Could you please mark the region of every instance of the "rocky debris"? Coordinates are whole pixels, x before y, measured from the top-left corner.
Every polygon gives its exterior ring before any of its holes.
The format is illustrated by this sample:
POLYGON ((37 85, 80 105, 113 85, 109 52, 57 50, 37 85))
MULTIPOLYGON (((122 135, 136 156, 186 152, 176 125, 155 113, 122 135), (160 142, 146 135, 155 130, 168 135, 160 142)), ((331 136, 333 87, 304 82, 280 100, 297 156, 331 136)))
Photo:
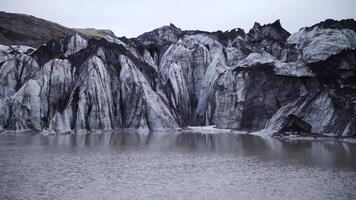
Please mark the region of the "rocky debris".
POLYGON ((291 132, 296 133, 299 135, 302 133, 310 133, 312 128, 312 126, 297 116, 292 114, 289 114, 285 119, 283 122, 281 129, 278 132, 283 134, 287 132, 291 132))
POLYGON ((228 31, 222 32, 224 31, 219 31, 213 32, 208 35, 210 35, 214 38, 215 38, 222 44, 227 47, 232 46, 232 42, 237 38, 245 38, 246 36, 246 34, 244 30, 240 28, 236 28, 228 31))
POLYGON ((271 24, 264 25, 262 26, 258 23, 256 23, 246 36, 245 39, 248 43, 253 53, 261 53, 266 52, 270 54, 274 57, 282 61, 287 62, 296 62, 298 58, 299 53, 297 48, 295 48, 295 45, 291 45, 285 42, 290 37, 290 33, 285 30, 281 25, 279 19, 277 21, 271 24))
POLYGON ((67 58, 71 55, 72 55, 85 48, 88 46, 88 41, 77 34, 74 34, 76 35, 55 39, 53 39, 47 42, 41 46, 35 51, 31 55, 37 60, 40 65, 44 65, 47 62, 52 59, 60 58, 61 59, 67 58))
POLYGON ((354 31, 355 33, 356 31, 356 21, 353 19, 336 20, 331 19, 327 19, 327 20, 321 22, 310 27, 307 27, 305 28, 310 30, 314 28, 315 27, 320 27, 326 29, 338 29, 340 30, 345 29, 349 29, 354 31))
POLYGON ((289 114, 293 114, 299 117, 306 122, 312 125, 312 133, 342 136, 351 136, 355 134, 355 130, 350 125, 354 123, 354 118, 356 111, 356 103, 354 94, 354 91, 345 89, 343 90, 333 90, 305 95, 290 103, 280 108, 271 118, 266 127, 267 130, 278 131, 282 129, 284 120, 289 114))
POLYGON ((287 39, 290 35, 290 33, 284 29, 281 25, 280 20, 278 20, 274 22, 274 23, 261 26, 260 24, 256 22, 251 30, 247 33, 248 38, 247 39, 251 42, 261 42, 264 40, 272 40, 278 42, 283 42, 287 40, 287 39))
POLYGON ((181 127, 214 125, 218 128, 245 130, 259 130, 265 128, 271 131, 289 129, 294 131, 309 132, 307 124, 311 125, 311 132, 328 135, 347 136, 355 135, 356 92, 355 71, 356 61, 355 44, 356 37, 353 26, 353 20, 337 21, 330 20, 305 29, 291 35, 283 29, 279 21, 265 25, 256 24, 247 34, 241 28, 225 32, 183 31, 173 25, 165 26, 143 34, 137 38, 118 38, 109 34, 100 39, 89 39, 78 34, 51 39, 37 49, 20 46, 0 46, 0 129, 43 129, 59 133, 83 129, 116 129, 120 128, 141 129, 173 129, 181 127))
POLYGON ((327 87, 332 88, 356 88, 355 69, 356 71, 356 49, 352 50, 344 50, 338 54, 329 57, 328 59, 311 64, 309 64, 309 68, 312 70, 319 82, 327 87))

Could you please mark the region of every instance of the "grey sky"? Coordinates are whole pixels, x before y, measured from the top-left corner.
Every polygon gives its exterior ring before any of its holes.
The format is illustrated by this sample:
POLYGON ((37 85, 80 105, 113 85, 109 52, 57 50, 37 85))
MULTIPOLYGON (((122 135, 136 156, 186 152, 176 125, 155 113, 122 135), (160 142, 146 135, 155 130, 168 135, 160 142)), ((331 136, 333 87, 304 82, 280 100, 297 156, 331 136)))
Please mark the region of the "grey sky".
POLYGON ((5 11, 29 14, 58 23, 71 28, 76 27, 82 28, 87 27, 110 29, 118 36, 123 36, 132 37, 161 26, 173 23, 177 26, 183 29, 197 29, 210 31, 221 30, 228 30, 234 28, 240 27, 248 31, 256 20, 262 24, 273 22, 277 19, 281 19, 282 26, 290 32, 294 32, 304 26, 309 26, 329 18, 337 19, 352 18, 356 18, 356 0, 245 0, 142 0, 61 0, 57 1, 47 0, 0 0, 0 10, 5 11))

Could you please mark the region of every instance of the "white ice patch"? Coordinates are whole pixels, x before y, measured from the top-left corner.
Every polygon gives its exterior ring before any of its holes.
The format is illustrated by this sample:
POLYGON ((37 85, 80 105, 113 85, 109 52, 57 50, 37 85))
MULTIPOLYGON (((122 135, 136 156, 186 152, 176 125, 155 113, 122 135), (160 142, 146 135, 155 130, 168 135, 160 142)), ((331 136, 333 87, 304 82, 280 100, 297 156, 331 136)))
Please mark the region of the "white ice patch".
POLYGON ((203 114, 205 111, 208 104, 208 99, 211 94, 213 90, 213 87, 220 74, 223 74, 226 70, 225 62, 224 58, 219 56, 220 57, 215 57, 207 69, 202 83, 202 89, 201 89, 197 107, 196 112, 198 114, 203 114))
POLYGON ((239 73, 236 77, 237 94, 238 100, 239 102, 243 102, 245 101, 246 93, 246 80, 248 80, 248 74, 239 73))
POLYGON ((124 56, 120 56, 120 61, 122 68, 120 75, 120 79, 124 82, 132 84, 140 85, 142 87, 144 94, 143 93, 144 98, 147 103, 147 110, 148 114, 147 121, 150 125, 150 128, 154 129, 161 128, 172 128, 179 127, 175 120, 168 107, 162 100, 160 96, 153 90, 144 76, 134 65, 131 60, 124 56))
POLYGON ((17 51, 21 53, 25 53, 29 50, 35 50, 35 48, 23 45, 12 45, 10 46, 0 45, 0 51, 2 51, 6 53, 10 53, 12 51, 17 51))
POLYGON ((214 46, 214 45, 218 42, 207 35, 205 34, 196 34, 194 35, 185 35, 182 40, 183 40, 187 48, 191 49, 194 48, 195 45, 197 45, 201 44, 206 45, 210 47, 214 46))
POLYGON ((249 67, 264 64, 271 64, 275 62, 277 60, 273 56, 267 53, 251 53, 244 59, 240 62, 238 63, 237 67, 249 67))
POLYGON ((14 117, 14 121, 15 127, 12 127, 18 130, 25 129, 34 128, 39 130, 42 129, 41 108, 41 103, 40 94, 41 88, 39 83, 35 80, 30 79, 11 97, 13 104, 12 114, 14 117))
POLYGON ((138 58, 140 58, 139 54, 138 53, 131 45, 127 44, 118 38, 110 36, 111 35, 107 35, 103 38, 105 39, 109 42, 114 43, 121 45, 127 50, 131 53, 138 58))
POLYGON ((296 62, 291 62, 289 63, 283 62, 277 59, 268 53, 264 52, 262 53, 252 53, 240 62, 236 67, 242 67, 246 68, 259 65, 267 64, 273 66, 273 69, 277 75, 291 76, 298 77, 306 77, 304 76, 312 77, 314 76, 313 72, 304 63, 300 61, 296 62))
POLYGON ((337 54, 346 49, 356 49, 356 33, 349 29, 344 29, 340 30, 334 29, 323 29, 316 26, 311 30, 307 30, 305 27, 298 32, 291 35, 287 40, 287 42, 292 44, 296 44, 298 48, 302 51, 302 58, 304 62, 310 63, 325 60, 329 57, 337 54))
POLYGON ((157 72, 158 68, 156 64, 149 51, 145 49, 144 52, 143 57, 145 62, 151 66, 152 66, 157 72))
POLYGON ((307 114, 303 118, 307 123, 312 124, 312 132, 321 133, 326 133, 325 130, 328 125, 332 125, 333 123, 334 113, 335 111, 333 103, 330 97, 327 93, 325 93, 321 95, 314 101, 313 101, 311 105, 309 105, 307 114))
POLYGON ((274 70, 276 74, 281 75, 299 77, 311 77, 315 76, 311 69, 301 62, 295 62, 287 63, 279 61, 276 61, 274 70))
POLYGON ((34 77, 39 69, 37 62, 31 57, 25 54, 16 54, 11 56, 1 64, 0 69, 0 97, 3 97, 12 95, 16 92, 18 88, 24 84, 27 79, 34 77))
POLYGON ((221 129, 216 127, 218 126, 214 125, 210 125, 212 126, 189 126, 184 129, 181 130, 181 132, 195 133, 206 134, 217 134, 228 133, 232 133, 234 132, 230 129, 221 129))
POLYGON ((71 128, 70 123, 72 119, 73 114, 72 116, 71 108, 69 108, 62 112, 64 113, 56 113, 53 118, 50 122, 49 130, 53 130, 57 133, 65 133, 71 131, 71 128))
POLYGON ((72 55, 83 49, 87 47, 88 44, 87 41, 78 34, 72 36, 69 41, 66 52, 63 54, 66 56, 72 55))
POLYGON ((15 50, 19 52, 24 53, 28 52, 30 50, 34 50, 32 51, 36 50, 35 48, 27 46, 21 45, 12 45, 9 47, 13 50, 15 50))

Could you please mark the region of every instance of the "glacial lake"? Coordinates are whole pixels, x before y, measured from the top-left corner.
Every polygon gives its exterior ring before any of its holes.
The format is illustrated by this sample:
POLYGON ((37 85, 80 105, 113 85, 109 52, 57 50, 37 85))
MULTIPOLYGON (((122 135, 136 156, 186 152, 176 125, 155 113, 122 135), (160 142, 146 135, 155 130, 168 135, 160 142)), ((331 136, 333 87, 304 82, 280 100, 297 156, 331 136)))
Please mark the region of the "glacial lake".
POLYGON ((207 134, 185 133, 135 133, 107 132, 106 133, 44 136, 38 134, 12 135, 0 135, 0 199, 33 200, 57 199, 62 200, 79 200, 156 199, 256 199, 289 199, 356 199, 356 145, 350 143, 319 141, 282 141, 274 138, 245 134, 207 134))

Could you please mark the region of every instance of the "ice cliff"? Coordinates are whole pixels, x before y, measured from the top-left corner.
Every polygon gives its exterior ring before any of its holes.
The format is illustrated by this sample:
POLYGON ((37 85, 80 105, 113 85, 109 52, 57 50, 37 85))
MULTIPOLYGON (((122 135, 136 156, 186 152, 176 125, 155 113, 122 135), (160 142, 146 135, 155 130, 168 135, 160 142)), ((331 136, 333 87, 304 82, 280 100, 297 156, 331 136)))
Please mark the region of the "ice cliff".
POLYGON ((109 35, 102 39, 90 39, 77 34, 66 37, 53 38, 36 49, 24 46, 0 46, 0 129, 15 130, 47 130, 58 133, 83 129, 116 129, 121 128, 144 129, 170 129, 195 125, 216 125, 220 128, 229 128, 243 130, 253 130, 266 129, 274 131, 279 129, 284 118, 290 114, 294 114, 311 124, 315 133, 349 136, 356 134, 356 22, 352 20, 333 21, 327 20, 311 27, 306 27, 293 34, 288 33, 278 20, 274 23, 263 25, 256 23, 248 33, 239 28, 224 32, 184 31, 171 24, 143 34, 136 38, 117 38, 109 35))

